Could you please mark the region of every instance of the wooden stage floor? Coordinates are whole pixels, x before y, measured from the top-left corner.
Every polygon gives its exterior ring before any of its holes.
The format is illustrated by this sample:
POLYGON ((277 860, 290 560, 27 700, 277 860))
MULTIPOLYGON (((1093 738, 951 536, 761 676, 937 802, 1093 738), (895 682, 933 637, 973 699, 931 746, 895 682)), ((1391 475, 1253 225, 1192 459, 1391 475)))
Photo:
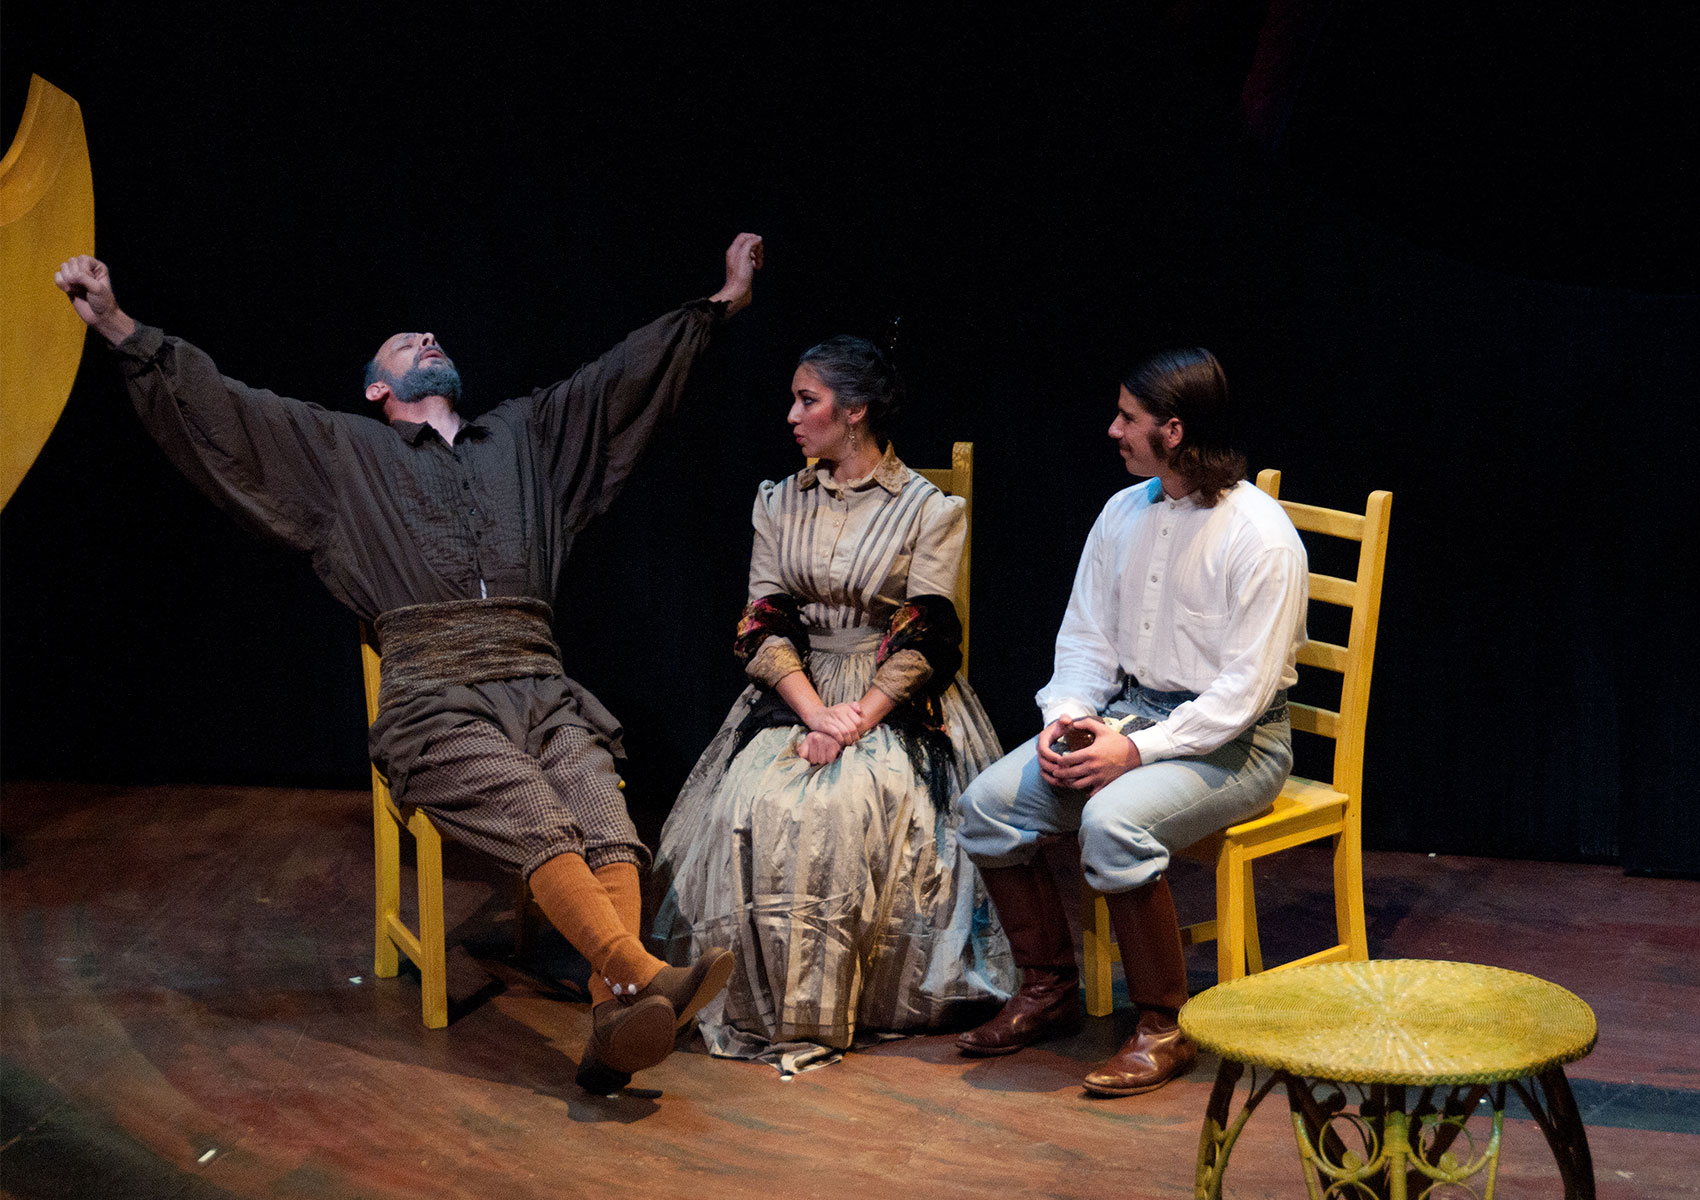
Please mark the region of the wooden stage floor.
MULTIPOLYGON (((1184 1197, 1192 1195, 1192 1163, 1214 1063, 1154 1095, 1109 1101, 1086 1098, 1077 1078, 1112 1048, 1130 1013, 1090 1022, 1083 1035, 996 1061, 962 1059, 945 1036, 895 1041, 785 1082, 770 1068, 681 1051, 617 1098, 589 1098, 571 1083, 589 1014, 548 978, 565 957, 546 943, 539 967, 510 960, 507 882, 475 855, 454 852, 448 863, 452 1024, 439 1032, 421 1027, 415 977, 372 978, 369 797, 362 793, 218 787, 116 787, 9 783, 3 797, 0 1189, 9 1197, 318 1197, 876 1197, 1184 1197)), ((1700 1197, 1700 883, 1625 877, 1613 868, 1375 853, 1367 866, 1374 955, 1471 960, 1534 973, 1577 991, 1599 1016, 1599 1048, 1569 1071, 1589 1132, 1601 1198, 1700 1197)), ((1284 1103, 1261 1108, 1235 1151, 1227 1186, 1232 1197, 1304 1196, 1284 1103)), ((1283 879, 1260 875, 1266 946, 1303 952, 1326 908, 1324 858, 1304 851, 1283 879)), ((1558 1196, 1558 1174, 1532 1121, 1508 1121, 1499 1196, 1558 1196)), ((1184 912, 1209 898, 1204 876, 1176 872, 1184 912)), ((1209 951, 1192 960, 1195 992, 1214 980, 1209 951)))

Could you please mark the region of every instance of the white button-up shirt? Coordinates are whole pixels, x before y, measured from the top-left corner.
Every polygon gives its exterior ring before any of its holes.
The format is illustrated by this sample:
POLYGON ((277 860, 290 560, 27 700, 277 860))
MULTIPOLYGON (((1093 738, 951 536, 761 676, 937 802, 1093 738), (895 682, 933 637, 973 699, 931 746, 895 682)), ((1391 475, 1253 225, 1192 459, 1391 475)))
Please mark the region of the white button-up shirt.
POLYGON ((1129 734, 1144 761, 1209 754, 1255 724, 1280 689, 1296 683, 1296 654, 1304 643, 1309 564, 1304 546, 1280 504, 1244 480, 1222 493, 1215 506, 1205 507, 1192 495, 1172 501, 1155 478, 1117 493, 1107 503, 1088 536, 1056 645, 1054 675, 1035 697, 1047 725, 1063 714, 1075 718, 1096 715, 1120 693, 1128 676, 1152 689, 1198 693, 1155 726, 1129 734))

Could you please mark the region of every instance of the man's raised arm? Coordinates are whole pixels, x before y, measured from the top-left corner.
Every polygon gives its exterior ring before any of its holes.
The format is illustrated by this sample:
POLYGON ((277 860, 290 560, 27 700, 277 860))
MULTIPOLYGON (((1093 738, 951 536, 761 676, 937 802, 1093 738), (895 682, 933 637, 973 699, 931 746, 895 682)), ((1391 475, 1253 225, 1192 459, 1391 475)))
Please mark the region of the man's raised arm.
POLYGON ((570 528, 580 528, 609 505, 662 421, 676 408, 689 376, 720 320, 750 304, 754 275, 764 261, 762 237, 741 232, 724 252, 724 286, 711 296, 691 302, 632 332, 620 343, 561 382, 533 393, 528 400, 509 402, 492 411, 499 418, 514 403, 530 419, 554 500, 570 528))
POLYGON ((117 354, 130 399, 145 428, 177 469, 201 491, 254 532, 302 550, 315 550, 334 506, 333 462, 337 445, 350 418, 223 377, 212 360, 194 346, 133 320, 117 305, 107 265, 86 254, 65 261, 53 277, 84 322, 104 338, 117 354))

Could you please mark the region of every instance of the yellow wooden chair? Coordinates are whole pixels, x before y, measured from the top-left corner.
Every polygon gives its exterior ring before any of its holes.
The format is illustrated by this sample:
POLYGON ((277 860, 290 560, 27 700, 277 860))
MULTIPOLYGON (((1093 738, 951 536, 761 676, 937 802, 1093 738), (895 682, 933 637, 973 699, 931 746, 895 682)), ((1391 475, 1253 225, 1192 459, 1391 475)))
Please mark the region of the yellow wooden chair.
POLYGON ((949 495, 961 497, 965 502, 966 535, 955 588, 954 598, 962 630, 962 674, 966 677, 968 671, 969 637, 969 590, 972 537, 974 456, 972 442, 954 442, 952 450, 952 465, 948 468, 914 468, 917 473, 949 495))
MULTIPOLYGON (((372 776, 376 887, 374 975, 386 979, 399 974, 399 954, 404 952, 421 973, 422 1022, 429 1028, 443 1028, 448 1022, 441 832, 422 809, 395 802, 383 775, 373 765, 372 776), (418 932, 409 928, 400 913, 400 834, 404 829, 414 838, 418 932)), ((376 720, 382 666, 374 633, 367 621, 360 622, 362 664, 368 723, 376 720)), ((525 954, 529 946, 530 891, 523 878, 515 882, 516 953, 525 954)))
MULTIPOLYGON (((1355 580, 1310 572, 1310 600, 1349 609, 1350 621, 1346 646, 1312 640, 1297 655, 1301 668, 1329 671, 1342 676, 1338 711, 1291 702, 1293 728, 1334 740, 1333 777, 1328 783, 1291 776, 1269 812, 1218 833, 1179 853, 1216 868, 1216 919, 1182 927, 1185 945, 1216 940, 1219 983, 1265 969, 1258 938, 1252 870, 1253 861, 1289 848, 1327 838, 1333 840, 1336 944, 1273 969, 1323 962, 1368 959, 1362 876, 1361 793, 1364 738, 1392 496, 1388 491, 1371 492, 1364 514, 1280 501, 1298 530, 1360 543, 1355 580)), ((1084 978, 1089 1014, 1101 1017, 1112 1012, 1111 969, 1115 948, 1104 898, 1088 889, 1083 935, 1084 978)), ((1279 499, 1280 471, 1261 470, 1256 486, 1279 499)))

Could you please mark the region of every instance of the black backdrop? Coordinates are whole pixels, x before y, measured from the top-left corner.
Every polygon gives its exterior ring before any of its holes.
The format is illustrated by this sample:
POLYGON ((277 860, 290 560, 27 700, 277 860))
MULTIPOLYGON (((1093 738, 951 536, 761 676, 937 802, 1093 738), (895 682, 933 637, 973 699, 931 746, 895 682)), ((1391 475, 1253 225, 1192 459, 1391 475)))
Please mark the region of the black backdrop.
MULTIPOLYGON (((359 365, 396 328, 435 330, 464 370, 470 410, 563 374, 657 312, 718 286, 718 253, 740 228, 764 233, 770 259, 757 290, 613 512, 582 541, 564 582, 560 629, 568 666, 627 723, 634 810, 650 835, 741 683, 728 647, 746 566, 753 487, 796 467, 783 420, 791 361, 813 340, 903 316, 913 403, 897 441, 911 463, 943 463, 954 438, 977 443, 973 677, 1006 743, 1028 736, 1079 545, 1103 498, 1128 482, 1104 436, 1119 368, 1168 343, 1208 344, 1228 367, 1252 464, 1282 466, 1289 496, 1348 506, 1382 486, 1396 496, 1370 736, 1366 818, 1371 847, 1622 862, 1627 869, 1700 873, 1691 735, 1700 707, 1688 654, 1697 335, 1694 166, 1678 133, 1693 121, 1692 25, 1628 26, 1593 11, 1425 4, 1419 18, 1332 3, 1047 6, 998 20, 964 6, 755 12, 721 5, 600 11, 576 6, 119 6, 7 3, 0 66, 9 141, 33 70, 80 100, 94 160, 98 239, 128 310, 208 348, 228 374, 338 408, 359 409, 359 365)), ((2 518, 5 777, 363 785, 363 733, 353 625, 294 556, 250 541, 172 473, 136 424, 104 352, 91 344, 63 421, 2 518)))

